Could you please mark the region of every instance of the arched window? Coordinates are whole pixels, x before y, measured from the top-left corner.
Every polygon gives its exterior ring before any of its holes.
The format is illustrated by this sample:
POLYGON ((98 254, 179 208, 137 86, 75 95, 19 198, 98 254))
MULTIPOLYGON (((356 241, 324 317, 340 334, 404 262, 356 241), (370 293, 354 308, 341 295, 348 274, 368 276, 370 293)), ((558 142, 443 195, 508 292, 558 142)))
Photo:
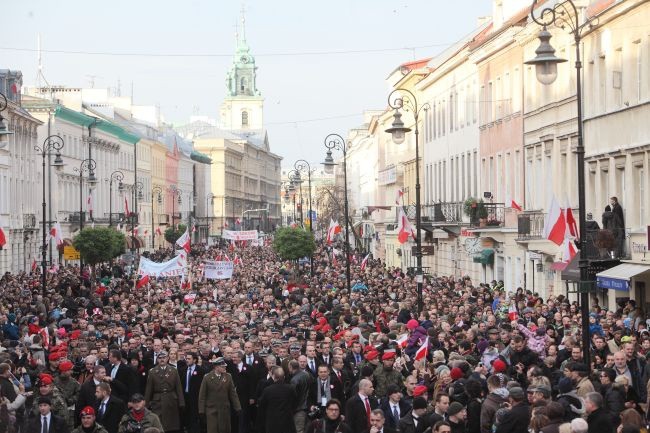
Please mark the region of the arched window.
POLYGON ((242 111, 241 116, 241 121, 242 127, 248 127, 249 125, 249 119, 248 112, 246 111, 242 111))
POLYGON ((240 81, 240 91, 242 92, 246 92, 247 90, 247 81, 246 77, 242 77, 240 81))

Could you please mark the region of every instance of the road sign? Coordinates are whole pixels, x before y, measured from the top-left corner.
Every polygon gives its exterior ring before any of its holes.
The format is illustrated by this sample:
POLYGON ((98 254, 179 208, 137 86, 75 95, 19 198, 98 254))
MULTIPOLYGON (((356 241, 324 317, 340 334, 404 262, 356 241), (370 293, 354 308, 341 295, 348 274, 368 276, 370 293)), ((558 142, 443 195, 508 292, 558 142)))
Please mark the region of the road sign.
POLYGON ((72 246, 64 246, 63 258, 66 260, 80 260, 80 254, 78 250, 77 250, 72 246))

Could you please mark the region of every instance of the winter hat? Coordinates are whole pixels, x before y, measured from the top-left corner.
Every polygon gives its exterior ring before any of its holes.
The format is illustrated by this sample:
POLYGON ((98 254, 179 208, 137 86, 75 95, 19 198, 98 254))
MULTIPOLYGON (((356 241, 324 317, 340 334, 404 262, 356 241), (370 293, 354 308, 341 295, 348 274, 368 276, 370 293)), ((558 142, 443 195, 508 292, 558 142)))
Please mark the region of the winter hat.
POLYGON ((488 341, 486 340, 480 340, 477 344, 477 349, 479 353, 480 354, 482 355, 489 345, 488 341))
POLYGON ((501 373, 505 371, 507 367, 506 363, 500 359, 496 358, 492 363, 493 372, 496 373, 501 373))
POLYGON ((573 385, 571 379, 567 377, 563 377, 559 380, 558 385, 558 389, 559 393, 563 394, 568 393, 573 389, 573 385))
POLYGON ((413 319, 412 319, 408 321, 406 325, 407 329, 412 330, 413 330, 419 326, 419 322, 417 320, 413 319))
POLYGON ((427 391, 427 387, 423 385, 419 385, 414 388, 413 395, 415 397, 420 397, 426 393, 427 391))
POLYGON ((426 409, 427 407, 427 401, 422 397, 417 397, 413 399, 413 408, 414 410, 421 409, 426 409))
POLYGON ((457 402, 452 402, 449 406, 447 411, 447 415, 449 416, 453 416, 457 414, 462 411, 464 407, 461 403, 457 402))
POLYGON ((457 367, 451 368, 450 375, 452 379, 453 380, 457 380, 463 377, 463 373, 461 369, 457 367))

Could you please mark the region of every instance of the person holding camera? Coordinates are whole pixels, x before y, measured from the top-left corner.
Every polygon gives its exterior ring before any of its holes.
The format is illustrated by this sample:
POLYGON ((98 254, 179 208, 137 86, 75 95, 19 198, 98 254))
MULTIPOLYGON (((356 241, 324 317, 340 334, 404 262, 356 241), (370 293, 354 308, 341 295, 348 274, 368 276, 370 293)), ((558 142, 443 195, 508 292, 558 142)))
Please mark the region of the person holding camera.
POLYGON ((306 433, 352 433, 352 431, 348 425, 344 423, 342 415, 342 405, 340 401, 336 399, 329 400, 324 408, 324 416, 311 422, 306 429, 306 433))
POLYGON ((119 426, 118 433, 143 433, 147 428, 154 427, 163 431, 162 423, 156 414, 146 408, 146 402, 144 397, 142 394, 136 393, 131 398, 129 404, 130 408, 120 421, 119 426))

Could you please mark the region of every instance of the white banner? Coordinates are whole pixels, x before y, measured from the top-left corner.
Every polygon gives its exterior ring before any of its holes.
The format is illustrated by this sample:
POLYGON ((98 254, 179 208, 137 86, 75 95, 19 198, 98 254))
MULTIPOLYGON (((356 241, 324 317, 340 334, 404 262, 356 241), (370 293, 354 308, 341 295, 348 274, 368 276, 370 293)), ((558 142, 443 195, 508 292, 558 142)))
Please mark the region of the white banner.
POLYGON ((241 231, 237 231, 223 230, 223 239, 239 241, 246 241, 257 240, 259 235, 257 230, 241 231))
POLYGON ((181 254, 166 262, 160 263, 152 261, 144 257, 140 257, 140 263, 138 271, 139 275, 148 275, 152 277, 161 277, 182 276, 187 266, 187 259, 185 255, 181 254))
POLYGON ((234 268, 234 265, 232 261, 204 261, 204 278, 209 279, 230 279, 232 276, 234 268))

